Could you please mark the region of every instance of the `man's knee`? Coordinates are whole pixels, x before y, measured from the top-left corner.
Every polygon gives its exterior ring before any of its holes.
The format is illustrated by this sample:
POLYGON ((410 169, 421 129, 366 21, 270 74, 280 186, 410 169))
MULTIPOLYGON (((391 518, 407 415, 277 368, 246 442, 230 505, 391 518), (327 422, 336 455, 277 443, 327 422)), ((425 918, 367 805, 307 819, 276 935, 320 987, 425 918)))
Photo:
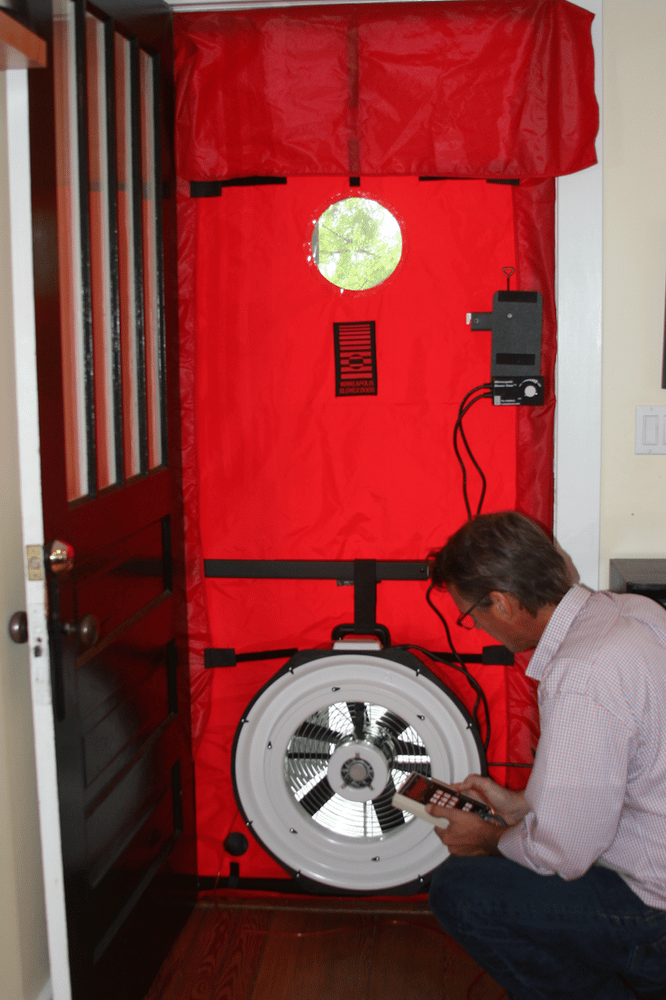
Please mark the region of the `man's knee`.
POLYGON ((471 889, 482 888, 498 877, 502 878, 503 872, 499 870, 506 866, 507 862, 505 858, 483 857, 467 857, 449 856, 433 873, 431 877, 431 891, 436 893, 446 885, 448 893, 464 888, 471 889))
MULTIPOLYGON (((457 923, 460 915, 461 905, 469 906, 477 892, 484 892, 488 872, 483 870, 485 866, 477 864, 481 859, 450 856, 431 876, 429 899, 431 908, 441 924, 446 928, 457 923)), ((486 862, 492 859, 482 859, 486 862)))
POLYGON ((464 924, 470 920, 474 923, 488 919, 495 920, 498 911, 512 899, 517 889, 516 881, 521 875, 534 876, 505 858, 487 857, 450 857, 432 874, 429 897, 431 908, 444 928, 464 924))
POLYGON ((452 890, 457 885, 459 880, 464 877, 465 859, 457 858, 450 856, 432 873, 429 892, 431 903, 434 896, 438 895, 447 887, 445 891, 448 892, 450 886, 452 890))

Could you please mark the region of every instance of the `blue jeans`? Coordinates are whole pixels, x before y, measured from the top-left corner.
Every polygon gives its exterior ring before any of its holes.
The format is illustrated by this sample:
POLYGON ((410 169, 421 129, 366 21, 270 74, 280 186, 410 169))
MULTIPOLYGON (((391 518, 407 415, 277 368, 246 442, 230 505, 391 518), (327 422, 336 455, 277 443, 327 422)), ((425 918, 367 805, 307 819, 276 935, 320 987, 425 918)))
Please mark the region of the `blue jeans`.
POLYGON ((566 882, 558 876, 541 876, 508 859, 496 857, 450 857, 433 874, 430 891, 430 905, 440 924, 498 983, 519 1000, 624 1000, 638 996, 644 1000, 666 1000, 666 912, 647 906, 613 870, 595 866, 577 880, 566 882))

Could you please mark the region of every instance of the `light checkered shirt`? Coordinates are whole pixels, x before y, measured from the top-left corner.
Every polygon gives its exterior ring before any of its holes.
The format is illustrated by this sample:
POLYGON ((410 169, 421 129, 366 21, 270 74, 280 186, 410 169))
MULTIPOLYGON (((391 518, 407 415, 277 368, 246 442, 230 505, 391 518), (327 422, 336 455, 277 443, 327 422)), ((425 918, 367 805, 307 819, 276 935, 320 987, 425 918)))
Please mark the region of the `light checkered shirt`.
POLYGON ((567 881, 582 876, 595 861, 615 869, 647 904, 666 910, 666 611, 648 598, 604 592, 594 593, 575 585, 556 607, 526 672, 539 682, 541 737, 525 797, 531 811, 523 821, 500 837, 501 854, 543 875, 558 874, 567 881))

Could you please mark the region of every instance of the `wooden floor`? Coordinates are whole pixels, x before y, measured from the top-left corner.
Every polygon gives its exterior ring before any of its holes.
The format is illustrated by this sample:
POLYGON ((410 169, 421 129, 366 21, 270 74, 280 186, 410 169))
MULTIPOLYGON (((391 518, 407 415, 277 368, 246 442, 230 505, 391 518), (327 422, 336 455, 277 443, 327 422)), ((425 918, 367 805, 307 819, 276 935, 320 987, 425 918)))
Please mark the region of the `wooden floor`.
POLYGON ((503 1000, 507 994, 440 929, 425 901, 411 900, 396 903, 358 898, 337 899, 289 898, 241 898, 230 896, 200 901, 145 1000, 503 1000))

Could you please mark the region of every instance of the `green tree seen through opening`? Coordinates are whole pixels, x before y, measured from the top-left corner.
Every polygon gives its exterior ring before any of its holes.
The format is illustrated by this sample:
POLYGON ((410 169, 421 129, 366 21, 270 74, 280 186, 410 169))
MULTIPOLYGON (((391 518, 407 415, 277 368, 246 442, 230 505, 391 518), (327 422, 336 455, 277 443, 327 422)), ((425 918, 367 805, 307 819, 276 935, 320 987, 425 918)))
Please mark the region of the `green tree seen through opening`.
POLYGON ((337 286, 349 290, 359 290, 371 288, 382 282, 392 273, 399 262, 402 250, 402 239, 399 225, 390 212, 377 202, 366 198, 348 198, 333 204, 324 212, 315 225, 312 242, 314 260, 323 276, 337 286))

